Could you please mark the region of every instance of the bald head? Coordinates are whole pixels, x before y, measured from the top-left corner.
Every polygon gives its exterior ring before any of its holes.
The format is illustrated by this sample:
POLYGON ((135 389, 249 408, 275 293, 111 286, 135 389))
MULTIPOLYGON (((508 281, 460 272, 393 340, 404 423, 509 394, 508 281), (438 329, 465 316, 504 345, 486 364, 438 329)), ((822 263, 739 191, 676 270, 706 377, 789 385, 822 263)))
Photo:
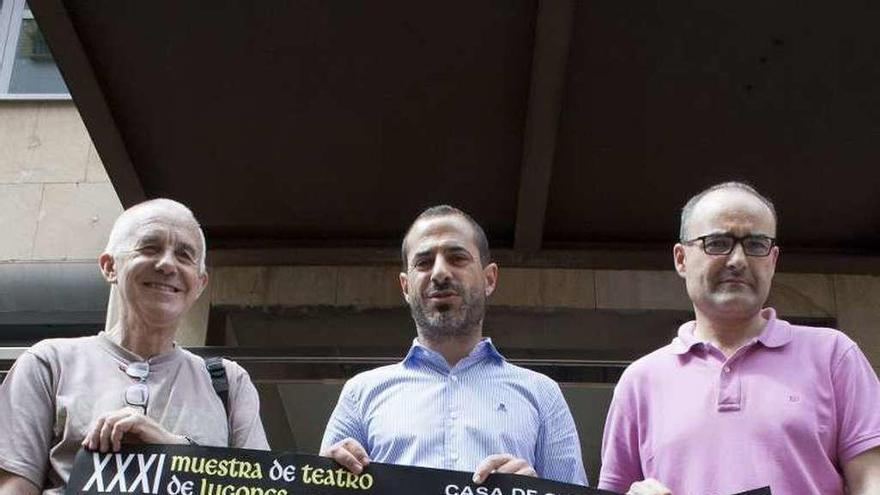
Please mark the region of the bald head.
POLYGON ((199 273, 205 273, 205 266, 206 244, 204 235, 198 222, 189 208, 174 200, 159 198, 145 201, 131 207, 123 212, 117 219, 112 228, 105 251, 116 259, 121 254, 131 249, 135 241, 134 230, 139 226, 147 223, 159 221, 167 224, 180 226, 197 233, 198 243, 198 259, 199 273))
POLYGON ((731 181, 717 184, 709 187, 691 197, 682 209, 680 228, 680 240, 685 241, 691 239, 690 227, 692 216, 699 203, 704 200, 707 196, 727 191, 738 192, 750 195, 759 200, 769 212, 773 220, 774 232, 777 225, 777 217, 775 208, 772 202, 766 197, 760 194, 754 187, 742 182, 731 181))

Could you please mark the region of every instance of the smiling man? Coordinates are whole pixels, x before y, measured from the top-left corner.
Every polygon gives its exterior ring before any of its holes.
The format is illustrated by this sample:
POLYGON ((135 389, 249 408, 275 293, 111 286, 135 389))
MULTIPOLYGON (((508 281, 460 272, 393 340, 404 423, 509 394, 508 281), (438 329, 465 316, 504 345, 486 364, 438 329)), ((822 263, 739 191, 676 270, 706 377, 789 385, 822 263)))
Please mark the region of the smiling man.
POLYGON ((357 474, 371 461, 474 472, 474 482, 481 483, 492 472, 523 474, 583 485, 587 484, 575 425, 558 385, 546 376, 508 363, 482 331, 486 300, 494 291, 498 278, 498 266, 490 261, 489 245, 482 229, 466 212, 444 205, 427 209, 413 222, 402 243, 403 272, 399 277, 403 297, 408 304, 418 333, 404 361, 357 375, 346 384, 325 431, 321 452, 357 474))
POLYGON ((123 442, 167 444, 194 444, 269 449, 260 419, 258 395, 246 372, 234 362, 223 361, 228 381, 228 411, 215 390, 204 360, 173 343, 179 323, 207 285, 204 236, 191 211, 181 204, 164 198, 143 203, 126 210, 114 224, 105 252, 99 258, 100 271, 109 283, 117 286, 120 299, 119 323, 96 336, 72 339, 53 339, 40 342, 19 357, 0 388, 0 495, 61 494, 69 477, 75 453, 81 446, 104 452, 118 450, 123 442))
POLYGON ((728 494, 769 485, 775 495, 863 495, 880 493, 880 381, 855 343, 838 330, 793 325, 777 318, 773 308, 764 308, 780 251, 776 244, 777 215, 772 203, 747 184, 734 182, 715 185, 691 198, 682 210, 680 240, 673 248, 675 268, 684 281, 695 312, 695 320, 681 326, 673 343, 636 361, 626 370, 616 388, 605 426, 599 487, 637 495, 728 494))

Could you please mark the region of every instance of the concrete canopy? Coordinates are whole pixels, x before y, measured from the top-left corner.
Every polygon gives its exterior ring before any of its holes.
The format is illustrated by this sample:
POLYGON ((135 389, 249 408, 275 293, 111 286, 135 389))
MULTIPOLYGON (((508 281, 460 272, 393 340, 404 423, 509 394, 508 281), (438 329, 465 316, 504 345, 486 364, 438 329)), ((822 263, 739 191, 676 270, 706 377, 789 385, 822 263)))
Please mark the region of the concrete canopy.
POLYGON ((122 202, 127 206, 148 197, 169 196, 190 204, 208 231, 214 264, 336 263, 393 263, 402 230, 423 206, 450 202, 472 213, 484 226, 502 261, 513 265, 668 269, 680 206, 688 196, 712 183, 734 179, 749 181, 777 202, 783 271, 880 273, 880 187, 878 138, 880 11, 866 6, 763 2, 711 5, 557 1, 469 2, 215 2, 31 0, 32 6, 122 202))

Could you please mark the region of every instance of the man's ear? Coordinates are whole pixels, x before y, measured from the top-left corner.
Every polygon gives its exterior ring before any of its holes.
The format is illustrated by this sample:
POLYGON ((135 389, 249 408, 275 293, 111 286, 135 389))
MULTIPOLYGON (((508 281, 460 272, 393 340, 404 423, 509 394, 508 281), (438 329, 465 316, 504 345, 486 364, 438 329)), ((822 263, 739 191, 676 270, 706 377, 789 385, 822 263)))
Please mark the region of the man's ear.
POLYGON ((199 281, 200 285, 198 289, 198 293, 197 298, 200 297, 203 292, 207 286, 209 280, 209 276, 206 270, 204 273, 199 276, 199 281))
POLYGON ((681 243, 676 243, 673 248, 673 253, 674 265, 676 270, 680 277, 685 278, 686 274, 686 266, 685 259, 686 255, 684 247, 681 243))
POLYGON ((406 302, 409 303, 408 286, 408 278, 406 273, 400 271, 399 276, 399 281, 403 297, 406 302))
POLYGON ((117 282, 117 273, 114 259, 112 255, 105 252, 100 255, 98 259, 99 266, 103 276, 109 283, 114 284, 117 282))
POLYGON ((773 248, 771 248, 771 254, 770 252, 772 267, 773 265, 773 274, 775 274, 775 271, 778 260, 780 253, 780 248, 777 246, 773 246, 773 248))
POLYGON ((490 296, 494 291, 496 287, 498 278, 498 267, 496 263, 491 263, 483 268, 483 272, 486 282, 485 293, 486 297, 490 296))

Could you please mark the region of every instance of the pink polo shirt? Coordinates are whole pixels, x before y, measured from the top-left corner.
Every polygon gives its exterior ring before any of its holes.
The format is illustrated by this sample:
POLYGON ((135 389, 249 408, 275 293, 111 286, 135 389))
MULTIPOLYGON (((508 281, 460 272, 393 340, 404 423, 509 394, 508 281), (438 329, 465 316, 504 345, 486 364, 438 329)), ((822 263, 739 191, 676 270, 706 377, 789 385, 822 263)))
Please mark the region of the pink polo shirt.
POLYGON ((672 343, 636 361, 624 373, 615 390, 604 431, 599 488, 625 493, 632 483, 650 477, 662 481, 676 495, 725 495, 769 485, 775 495, 832 495, 845 493, 841 465, 860 453, 880 445, 880 380, 856 344, 841 332, 832 329, 797 326, 776 318, 774 309, 763 309, 762 316, 769 321, 760 335, 728 359, 716 348, 693 337, 695 322, 683 324, 672 343))

